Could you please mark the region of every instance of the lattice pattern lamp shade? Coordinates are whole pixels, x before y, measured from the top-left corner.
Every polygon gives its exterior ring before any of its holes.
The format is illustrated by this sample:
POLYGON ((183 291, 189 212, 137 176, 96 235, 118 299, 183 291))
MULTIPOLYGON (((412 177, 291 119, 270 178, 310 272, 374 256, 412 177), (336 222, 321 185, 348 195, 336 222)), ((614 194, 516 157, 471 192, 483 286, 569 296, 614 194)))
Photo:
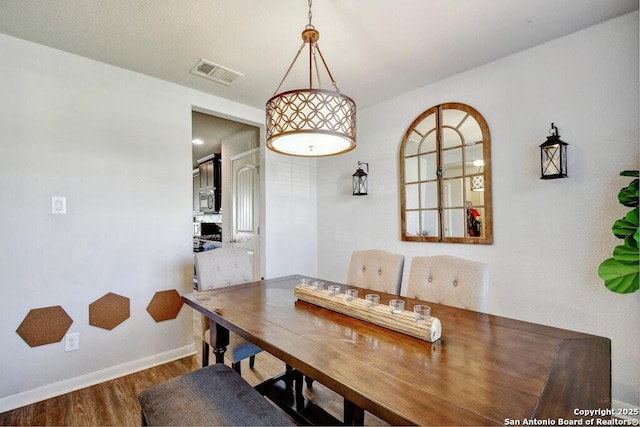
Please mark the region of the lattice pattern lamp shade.
POLYGON ((339 154, 352 150, 356 145, 355 139, 356 127, 355 123, 356 111, 355 102, 347 96, 333 91, 317 89, 287 91, 273 97, 266 104, 267 145, 271 150, 284 154, 299 156, 325 156, 339 154))

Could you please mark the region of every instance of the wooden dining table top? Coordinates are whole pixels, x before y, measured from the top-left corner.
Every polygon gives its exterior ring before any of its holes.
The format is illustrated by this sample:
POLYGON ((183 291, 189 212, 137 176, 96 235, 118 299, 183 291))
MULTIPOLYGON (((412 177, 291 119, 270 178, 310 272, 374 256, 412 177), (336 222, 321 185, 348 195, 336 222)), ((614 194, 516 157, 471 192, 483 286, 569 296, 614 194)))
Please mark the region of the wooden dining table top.
MULTIPOLYGON (((221 326, 247 339, 307 376, 316 380, 365 410, 392 424, 436 425, 519 425, 525 420, 568 420, 582 418, 583 410, 605 410, 611 408, 610 340, 602 337, 431 303, 431 315, 441 320, 442 338, 432 343, 406 335, 299 300, 294 296, 294 288, 303 276, 294 275, 183 295, 183 301, 221 326)), ((394 295, 379 293, 381 304, 387 304, 394 295)), ((421 301, 403 297, 408 310, 421 301)), ((361 289, 360 297, 372 291, 361 289)))

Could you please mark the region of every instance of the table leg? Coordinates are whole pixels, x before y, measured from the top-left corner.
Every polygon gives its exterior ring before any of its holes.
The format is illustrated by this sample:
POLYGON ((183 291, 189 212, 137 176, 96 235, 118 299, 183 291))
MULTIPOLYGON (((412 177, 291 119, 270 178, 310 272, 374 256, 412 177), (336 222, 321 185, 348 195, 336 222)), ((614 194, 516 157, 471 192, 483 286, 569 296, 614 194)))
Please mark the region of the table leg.
POLYGON ((363 426, 364 424, 364 409, 363 409, 346 399, 344 399, 344 425, 363 426))
POLYGON ((224 363, 224 354, 229 343, 229 331, 225 328, 221 326, 212 319, 210 319, 210 341, 213 347, 213 352, 215 356, 215 363, 224 363))
POLYGON ((305 405, 305 400, 303 396, 303 376, 300 372, 296 370, 290 365, 286 364, 285 366, 286 372, 284 379, 286 390, 289 394, 293 391, 297 409, 302 410, 305 405))
POLYGON ((303 375, 298 371, 294 371, 294 379, 295 397, 296 405, 298 410, 302 410, 305 405, 305 400, 303 396, 303 375))
POLYGON ((294 368, 286 363, 285 367, 285 371, 286 373, 284 377, 284 380, 287 392, 289 392, 293 391, 294 387, 293 386, 293 374, 294 368))

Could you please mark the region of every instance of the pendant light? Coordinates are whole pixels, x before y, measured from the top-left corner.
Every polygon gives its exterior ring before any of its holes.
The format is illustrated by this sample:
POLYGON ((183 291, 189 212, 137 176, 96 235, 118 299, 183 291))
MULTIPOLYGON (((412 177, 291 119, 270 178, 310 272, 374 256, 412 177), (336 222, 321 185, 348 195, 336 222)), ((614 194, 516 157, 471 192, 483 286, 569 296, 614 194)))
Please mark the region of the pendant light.
POLYGON ((311 23, 312 18, 311 7, 313 1, 309 0, 308 23, 302 33, 303 42, 276 91, 274 96, 266 102, 266 129, 267 147, 273 151, 286 155, 310 157, 328 156, 345 153, 354 149, 356 145, 356 104, 349 96, 341 94, 318 45, 319 33, 311 23), (309 87, 278 93, 294 64, 307 44, 309 48, 309 87), (319 84, 320 77, 317 56, 319 56, 335 90, 313 88, 313 73, 314 67, 319 84))

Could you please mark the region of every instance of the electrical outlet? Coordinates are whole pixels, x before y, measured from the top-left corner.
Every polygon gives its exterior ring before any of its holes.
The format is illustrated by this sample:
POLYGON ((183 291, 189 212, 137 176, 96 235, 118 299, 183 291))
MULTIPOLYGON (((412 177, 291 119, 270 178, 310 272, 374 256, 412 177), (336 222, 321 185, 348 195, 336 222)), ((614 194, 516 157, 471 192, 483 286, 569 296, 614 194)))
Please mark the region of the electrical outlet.
POLYGON ((67 352, 72 351, 79 350, 80 346, 79 337, 79 332, 75 332, 77 333, 71 333, 66 335, 65 338, 65 351, 67 352))

